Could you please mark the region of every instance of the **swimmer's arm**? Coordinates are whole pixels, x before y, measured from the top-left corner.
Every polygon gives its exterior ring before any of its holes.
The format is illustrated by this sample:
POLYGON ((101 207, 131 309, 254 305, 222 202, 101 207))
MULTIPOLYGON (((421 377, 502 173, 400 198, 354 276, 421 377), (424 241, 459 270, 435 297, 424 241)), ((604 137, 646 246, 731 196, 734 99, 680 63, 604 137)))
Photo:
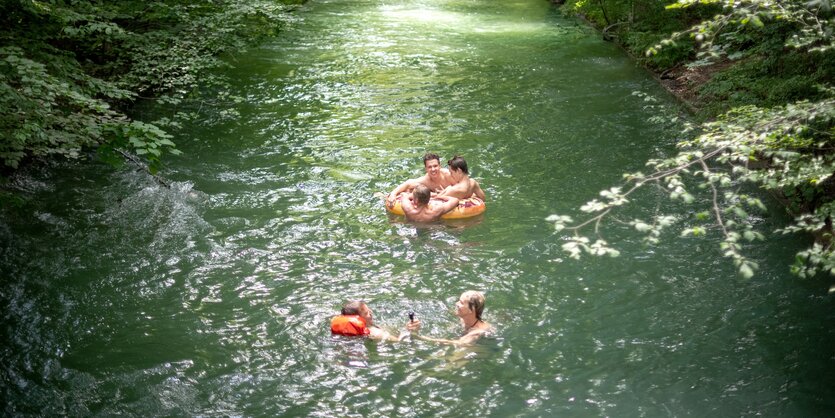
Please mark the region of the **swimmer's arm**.
POLYGON ((412 196, 410 195, 405 195, 401 200, 401 207, 405 210, 410 210, 414 209, 414 203, 412 200, 412 196))
POLYGON ((476 330, 471 332, 464 336, 456 340, 443 339, 424 336, 418 333, 421 327, 421 322, 418 320, 407 322, 406 329, 410 331, 413 338, 442 344, 446 344, 460 346, 468 346, 474 344, 484 332, 476 330))
POLYGON ((459 339, 461 345, 472 345, 476 343, 482 335, 483 335, 487 332, 480 330, 474 330, 459 339))
POLYGON ((392 201, 396 198, 398 194, 402 193, 402 192, 410 190, 417 186, 422 178, 418 179, 411 179, 407 180, 394 189, 388 196, 388 200, 392 201))
POLYGON ((458 206, 459 200, 457 198, 444 195, 439 195, 435 198, 445 202, 440 206, 444 214, 445 213, 453 209, 458 206))
POLYGON ((477 197, 483 201, 487 200, 486 199, 486 196, 484 192, 477 181, 473 180, 475 185, 474 193, 477 197))
POLYGON ((443 191, 439 193, 439 195, 450 196, 464 195, 467 192, 468 186, 466 179, 460 182, 446 187, 443 191))
POLYGON ((424 335, 414 335, 413 333, 413 338, 421 339, 421 340, 444 344, 459 346, 468 346, 472 345, 477 341, 480 334, 473 335, 469 334, 460 338, 456 340, 443 339, 423 336, 424 335))
POLYGON ((400 341, 400 338, 394 336, 389 332, 378 327, 374 326, 375 327, 369 328, 370 332, 368 336, 373 339, 383 341, 387 341, 396 342, 400 341))

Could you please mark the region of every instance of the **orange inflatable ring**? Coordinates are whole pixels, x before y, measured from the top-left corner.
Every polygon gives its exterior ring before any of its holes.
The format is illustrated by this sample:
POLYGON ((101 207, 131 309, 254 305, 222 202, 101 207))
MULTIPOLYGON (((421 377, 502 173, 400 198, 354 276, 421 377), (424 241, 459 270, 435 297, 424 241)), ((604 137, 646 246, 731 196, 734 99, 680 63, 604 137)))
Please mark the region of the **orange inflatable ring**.
MULTIPOLYGON (((459 200, 458 206, 441 216, 441 219, 461 219, 473 217, 483 213, 486 209, 485 202, 477 197, 474 196, 470 198, 459 200)), ((397 196, 393 202, 386 201, 385 203, 387 211, 393 214, 403 216, 405 215, 400 202, 404 194, 402 193, 397 196)), ((434 201, 440 202, 439 200, 431 199, 430 204, 434 201)))

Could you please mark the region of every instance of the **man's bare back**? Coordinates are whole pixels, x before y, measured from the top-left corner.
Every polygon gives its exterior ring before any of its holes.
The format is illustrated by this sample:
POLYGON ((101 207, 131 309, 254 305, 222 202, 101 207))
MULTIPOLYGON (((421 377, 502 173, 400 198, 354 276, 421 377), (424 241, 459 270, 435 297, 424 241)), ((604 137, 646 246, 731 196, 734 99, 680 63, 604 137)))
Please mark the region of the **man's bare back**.
POLYGON ((444 189, 440 194, 461 199, 467 199, 472 197, 476 197, 484 201, 486 197, 484 192, 477 181, 469 177, 469 175, 466 161, 461 156, 456 156, 448 162, 449 166, 448 172, 453 184, 444 189))
POLYGON ((475 180, 468 177, 455 184, 446 188, 441 194, 444 195, 454 197, 461 199, 467 199, 473 197, 477 197, 483 201, 485 198, 485 194, 476 180, 475 180))
POLYGON ((446 196, 436 196, 436 199, 442 202, 437 203, 429 201, 430 193, 429 188, 423 185, 418 185, 412 195, 404 195, 401 199, 401 206, 407 219, 414 222, 430 222, 437 221, 444 214, 457 207, 459 201, 457 198, 446 196))

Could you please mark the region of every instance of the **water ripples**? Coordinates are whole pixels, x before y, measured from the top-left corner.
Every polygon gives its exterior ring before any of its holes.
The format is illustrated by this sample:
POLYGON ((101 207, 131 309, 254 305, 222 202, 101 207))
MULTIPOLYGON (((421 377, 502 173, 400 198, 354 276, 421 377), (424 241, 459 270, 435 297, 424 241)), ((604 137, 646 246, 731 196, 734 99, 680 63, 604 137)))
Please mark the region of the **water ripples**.
MULTIPOLYGON (((612 225, 606 238, 625 247, 619 259, 568 260, 544 218, 553 213, 565 213, 619 181, 620 172, 641 168, 642 161, 668 151, 674 134, 647 122, 635 89, 662 96, 651 80, 615 50, 575 23, 552 15, 547 3, 426 2, 416 5, 328 1, 311 4, 283 38, 238 59, 239 119, 224 120, 209 106, 179 142, 185 153, 162 174, 174 180, 169 190, 140 172, 67 164, 18 176, 15 187, 31 199, 34 216, 0 221, 1 262, 10 279, 0 294, 7 309, 2 336, 10 344, 2 353, 6 412, 78 415, 298 415, 310 416, 542 415, 688 415, 713 408, 731 415, 794 410, 826 402, 814 399, 786 400, 817 354, 813 336, 832 342, 826 298, 813 299, 775 272, 756 282, 739 282, 710 244, 694 240, 647 248, 629 228, 612 225), (374 192, 384 192, 420 172, 420 157, 426 150, 465 156, 488 193, 488 213, 472 220, 417 227, 387 215, 374 192), (330 336, 326 327, 346 299, 367 299, 378 324, 396 333, 414 309, 429 335, 448 338, 461 332, 451 309, 461 290, 485 290, 488 299, 486 317, 499 331, 476 347, 459 349, 415 341, 398 345, 330 336), (781 348, 785 334, 807 345, 781 348)), ((761 244, 763 271, 781 271, 785 250, 761 244)), ((652 215, 662 195, 648 191, 628 216, 652 215)))

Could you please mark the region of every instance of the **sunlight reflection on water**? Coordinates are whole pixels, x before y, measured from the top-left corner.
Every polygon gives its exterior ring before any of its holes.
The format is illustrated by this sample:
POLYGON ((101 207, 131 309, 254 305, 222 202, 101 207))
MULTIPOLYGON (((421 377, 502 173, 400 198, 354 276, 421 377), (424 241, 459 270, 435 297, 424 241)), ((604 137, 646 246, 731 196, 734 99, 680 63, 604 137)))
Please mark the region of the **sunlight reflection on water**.
MULTIPOLYGON (((810 290, 782 277, 794 240, 756 246, 765 278, 741 283, 709 243, 687 239, 649 248, 628 227, 611 226, 607 238, 625 248, 621 259, 568 260, 545 218, 553 212, 566 213, 620 180, 620 172, 641 169, 641 162, 670 150, 674 135, 650 123, 633 89, 664 97, 648 76, 597 35, 554 13, 548 2, 425 1, 423 6, 331 0, 308 4, 282 38, 237 58, 238 69, 230 72, 244 101, 235 120, 223 120, 209 103, 178 140, 184 156, 173 159, 163 175, 174 180, 169 190, 139 172, 66 164, 20 176, 16 187, 33 198, 34 219, 11 218, 0 223, 1 236, 9 238, 0 255, 10 279, 0 296, 8 307, 5 332, 11 348, 3 353, 4 395, 21 411, 36 405, 43 414, 95 415, 416 416, 691 415, 713 410, 722 415, 802 413, 827 402, 805 396, 824 385, 807 359, 827 357, 810 342, 834 340, 828 322, 800 318, 832 319, 828 298, 809 298, 810 290), (464 155, 488 194, 488 210, 481 218, 416 227, 386 213, 375 194, 420 173, 420 156, 427 151, 464 155), (449 338, 461 333, 451 309, 459 293, 467 288, 486 291, 486 319, 498 327, 497 334, 470 348, 443 347, 420 341, 394 344, 331 336, 326 325, 344 300, 366 298, 379 325, 398 333, 410 309, 416 311, 428 335, 449 338)), ((648 191, 626 217, 654 213, 660 194, 648 191)))

